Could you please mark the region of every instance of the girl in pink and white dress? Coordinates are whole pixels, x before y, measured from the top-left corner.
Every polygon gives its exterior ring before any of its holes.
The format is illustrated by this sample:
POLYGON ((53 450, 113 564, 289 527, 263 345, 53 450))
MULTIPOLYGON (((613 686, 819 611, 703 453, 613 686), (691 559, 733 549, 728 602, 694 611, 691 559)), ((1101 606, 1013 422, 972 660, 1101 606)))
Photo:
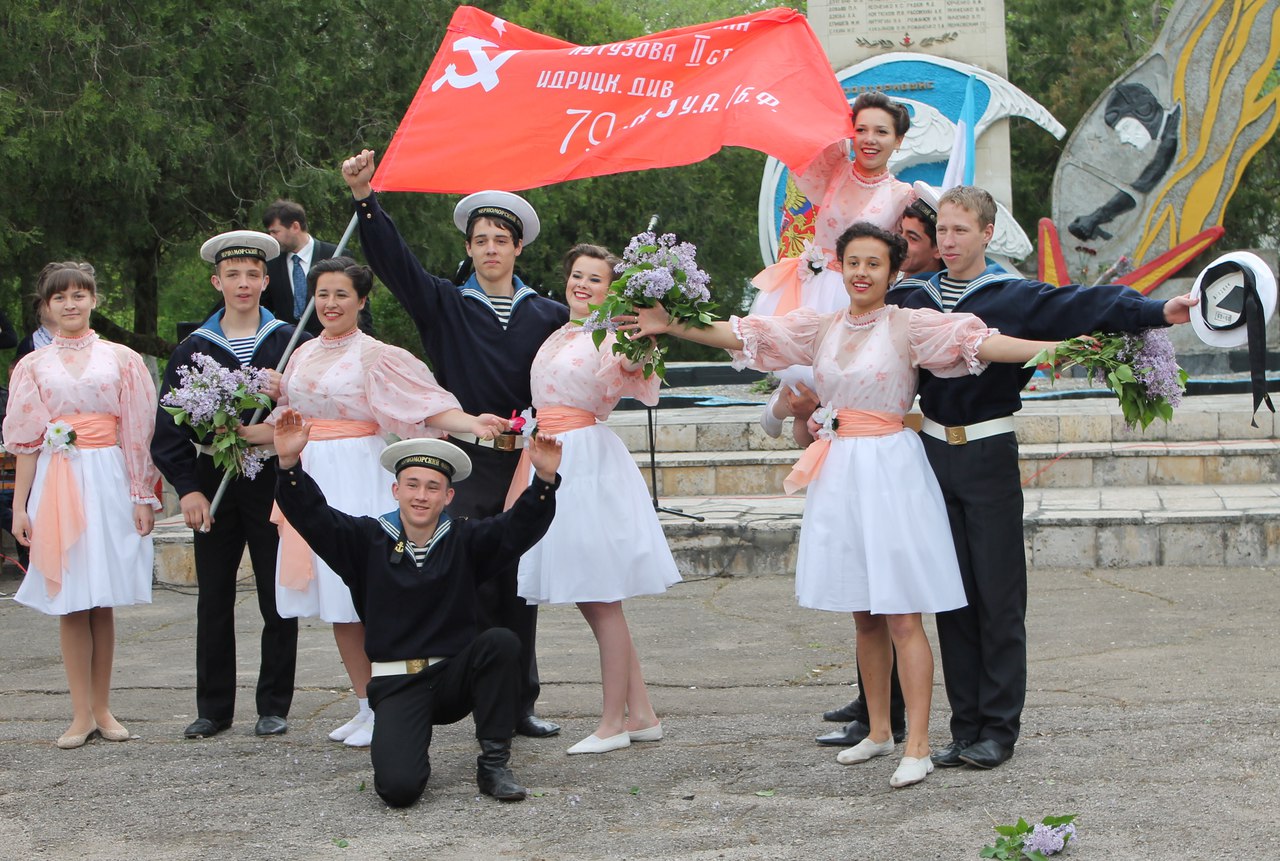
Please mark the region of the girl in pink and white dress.
MULTIPOLYGON (((651 406, 657 403, 660 379, 655 375, 646 380, 640 368, 610 349, 616 338, 610 334, 597 350, 590 332, 571 321, 544 341, 531 366, 532 397, 539 435, 553 435, 563 446, 556 516, 543 539, 520 558, 517 593, 531 604, 576 604, 591 628, 599 646, 604 710, 594 733, 568 749, 569 754, 602 753, 629 746, 633 742, 661 740, 663 730, 651 704, 621 603, 632 596, 661 593, 681 579, 636 462, 616 434, 603 423, 622 397, 633 397, 651 406)), ((619 260, 602 247, 584 244, 573 247, 565 258, 566 294, 571 320, 586 319, 590 305, 602 302, 619 260)), ((528 485, 529 477, 523 457, 512 486, 513 495, 528 485)))
POLYGON ((871 726, 867 739, 837 756, 842 764, 860 763, 895 751, 889 721, 891 646, 897 649, 899 673, 907 709, 909 733, 902 761, 889 782, 896 788, 922 781, 931 770, 928 723, 934 661, 920 615, 961 608, 966 602, 945 504, 917 433, 904 428, 903 417, 913 403, 920 367, 947 378, 980 373, 990 361, 1025 362, 1048 344, 1001 336, 973 315, 885 306, 885 295, 906 254, 906 241, 871 224, 857 223, 836 240, 849 302, 847 310, 824 314, 802 308, 787 315, 735 317, 703 329, 673 326, 662 307, 639 310, 633 330, 642 335, 670 334, 731 351, 736 363, 768 371, 796 363, 813 364, 818 396, 832 415, 786 481, 788 493, 808 485, 797 560, 796 593, 801 606, 854 614, 857 654, 866 690, 871 726))
POLYGON ((760 291, 751 308, 752 315, 782 315, 803 306, 824 313, 844 309, 848 303, 836 253, 836 240, 853 222, 868 222, 889 232, 897 233, 904 210, 916 197, 911 185, 897 180, 888 170, 889 157, 900 147, 911 122, 906 108, 878 92, 861 93, 851 108, 854 133, 851 139, 830 144, 801 174, 793 175, 797 187, 817 208, 813 236, 806 254, 793 258, 786 258, 766 268, 752 280, 760 291))
MULTIPOLYGON (((320 336, 301 345, 292 355, 283 374, 280 397, 274 416, 287 407, 298 411, 312 424, 311 441, 303 455, 304 467, 322 488, 330 505, 346 513, 377 517, 397 507, 378 458, 390 435, 400 438, 438 437, 450 432, 489 438, 505 429, 507 423, 495 416, 472 416, 462 411, 454 396, 439 386, 427 366, 407 351, 378 341, 357 329, 358 317, 373 286, 371 270, 344 256, 317 262, 308 273, 308 285, 315 297, 315 312, 323 328, 320 336)), ((277 564, 276 604, 282 618, 317 617, 333 624, 334 637, 358 701, 357 715, 329 736, 352 747, 369 746, 375 721, 366 696, 372 666, 364 650, 364 628, 348 587, 276 513, 282 534, 277 564)))
POLYGON ((140 356, 124 346, 103 341, 88 327, 97 297, 93 267, 86 263, 50 263, 40 274, 36 293, 58 329, 52 344, 28 354, 12 368, 8 406, 3 428, 6 449, 17 455, 12 534, 31 549, 30 565, 14 600, 60 619, 61 647, 72 701, 73 721, 56 743, 62 749, 78 748, 97 734, 111 741, 126 741, 131 735, 113 716, 109 703, 114 650, 114 607, 151 601, 154 511, 161 506, 155 491, 160 476, 148 456, 156 409, 155 385, 140 356))

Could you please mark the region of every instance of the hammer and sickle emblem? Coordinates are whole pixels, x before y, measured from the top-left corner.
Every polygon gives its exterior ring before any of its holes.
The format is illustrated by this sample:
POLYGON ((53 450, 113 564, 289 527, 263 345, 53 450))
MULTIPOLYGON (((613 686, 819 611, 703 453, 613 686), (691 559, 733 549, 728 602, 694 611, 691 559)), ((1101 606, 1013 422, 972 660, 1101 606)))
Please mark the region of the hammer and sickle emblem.
POLYGON ((516 54, 517 50, 508 50, 497 54, 491 58, 484 52, 484 48, 497 48, 494 43, 472 36, 466 36, 454 41, 453 51, 469 53, 475 68, 474 73, 460 74, 455 64, 451 63, 446 67, 444 75, 432 83, 432 92, 436 92, 446 83, 457 89, 465 89, 477 84, 481 85, 486 92, 493 90, 499 83, 497 71, 510 57, 516 54))

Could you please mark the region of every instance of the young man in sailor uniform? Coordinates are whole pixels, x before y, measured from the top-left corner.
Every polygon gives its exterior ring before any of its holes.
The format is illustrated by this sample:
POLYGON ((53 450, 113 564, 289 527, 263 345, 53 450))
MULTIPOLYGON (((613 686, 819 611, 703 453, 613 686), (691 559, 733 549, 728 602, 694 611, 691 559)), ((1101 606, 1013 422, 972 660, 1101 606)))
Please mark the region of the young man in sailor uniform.
POLYGON ((527 795, 508 769, 511 739, 520 714, 519 641, 509 629, 481 625, 477 602, 478 586, 539 541, 553 519, 561 448, 552 438, 535 439, 528 445, 535 478, 510 510, 488 519, 453 518, 444 509, 454 500, 454 484, 471 474, 471 461, 460 448, 443 440, 417 439, 393 443, 381 454, 381 465, 396 476, 392 491, 399 508, 378 518, 350 516, 328 506, 321 490, 301 467, 300 455, 307 443, 310 427, 295 410, 284 410, 276 423, 274 441, 279 460, 275 497, 283 514, 314 550, 347 584, 366 629, 365 648, 373 664, 368 697, 377 717, 371 747, 375 790, 390 807, 411 806, 422 794, 430 774, 429 746, 434 725, 454 723, 473 713, 481 752, 476 765, 479 791, 501 800, 520 801, 527 795))
MULTIPOLYGON (((1023 501, 1013 414, 1021 408, 1020 391, 1034 372, 1014 364, 993 364, 980 375, 943 379, 921 370, 919 383, 923 444, 946 501, 969 606, 936 615, 945 683, 952 711, 952 744, 933 754, 934 765, 993 768, 1008 760, 1018 737, 1025 698, 1027 669, 1025 627, 1027 579, 1023 537, 1023 501)), ((904 280, 888 293, 887 302, 901 306, 973 313, 1006 336, 1056 341, 1096 331, 1127 332, 1188 322, 1191 296, 1152 301, 1126 285, 1060 287, 1023 278, 984 261, 985 250, 993 234, 996 208, 989 192, 963 185, 941 194, 935 235, 945 269, 924 278, 904 280)))
MULTIPOLYGON (((253 569, 263 627, 259 676, 256 694, 258 736, 284 734, 293 693, 296 661, 297 619, 281 619, 275 607, 275 570, 278 530, 269 520, 273 501, 270 480, 237 477, 230 481, 215 518, 209 507, 224 474, 214 466, 207 445, 160 407, 151 448, 153 462, 178 493, 185 524, 194 530, 194 551, 198 590, 196 659, 197 665, 196 695, 197 717, 184 731, 187 738, 210 737, 230 727, 234 713, 236 678, 234 615, 237 570, 247 543, 253 569)), ((260 307, 260 297, 267 284, 266 264, 279 253, 279 244, 268 234, 244 230, 219 234, 204 244, 200 255, 215 266, 211 284, 222 294, 224 306, 178 345, 167 366, 160 397, 179 384, 178 371, 201 352, 231 370, 250 365, 270 372, 269 397, 278 398, 280 374, 275 371, 295 330, 260 307)), ((244 427, 243 434, 254 445, 270 445, 270 426, 244 427)))
MULTIPOLYGON (((370 184, 375 168, 373 151, 365 150, 342 164, 343 177, 351 189, 359 221, 361 245, 369 264, 413 319, 438 382, 455 395, 464 411, 508 416, 531 407, 530 374, 533 359, 545 339, 569 320, 567 306, 536 294, 513 274, 515 263, 525 244, 534 241, 541 227, 534 209, 519 196, 502 191, 484 191, 467 196, 455 207, 454 223, 466 236, 466 251, 473 271, 461 286, 426 272, 379 204, 370 184)), ((522 641, 521 714, 517 733, 542 738, 559 733, 559 726, 534 716, 534 707, 540 691, 535 652, 537 609, 516 595, 517 558, 502 561, 503 569, 487 585, 480 604, 487 624, 512 629, 522 641)), ((504 451, 455 435, 450 439, 464 450, 474 464, 472 478, 459 489, 451 510, 456 515, 486 517, 501 513, 520 452, 504 451)))

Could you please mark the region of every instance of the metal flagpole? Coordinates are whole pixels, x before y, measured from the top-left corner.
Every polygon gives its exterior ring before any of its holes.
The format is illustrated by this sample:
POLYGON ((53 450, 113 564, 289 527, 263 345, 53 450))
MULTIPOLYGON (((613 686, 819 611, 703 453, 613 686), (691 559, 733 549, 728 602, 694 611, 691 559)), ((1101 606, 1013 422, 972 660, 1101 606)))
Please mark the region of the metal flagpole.
MULTIPOLYGON (((303 332, 313 313, 315 301, 312 293, 296 325, 295 330, 275 370, 281 374, 297 345, 303 332)), ((332 256, 337 257, 342 255, 358 224, 358 213, 354 213, 332 256)), ((210 506, 210 520, 214 516, 232 478, 231 471, 224 473, 223 477, 210 506)), ((248 424, 252 425, 260 422, 266 409, 260 407, 254 413, 248 424)))

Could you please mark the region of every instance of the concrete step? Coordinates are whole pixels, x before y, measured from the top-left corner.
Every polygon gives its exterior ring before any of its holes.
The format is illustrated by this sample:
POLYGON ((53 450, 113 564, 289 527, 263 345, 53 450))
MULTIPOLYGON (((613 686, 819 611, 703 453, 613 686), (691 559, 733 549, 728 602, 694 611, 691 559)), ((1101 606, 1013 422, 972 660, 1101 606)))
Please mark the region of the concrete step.
MULTIPOLYGON (((1280 480, 1280 440, 1247 440, 1222 442, 1180 442, 1148 441, 1132 443, 1107 442, 1020 444, 1020 467, 1025 487, 1068 487, 1270 483, 1280 480)), ((654 459, 659 496, 764 495, 781 492, 782 481, 800 454, 795 447, 784 450, 735 450, 657 453, 654 459)), ((637 464, 649 480, 649 456, 647 451, 635 454, 637 464)))
MULTIPOLYGON (((1024 529, 1028 564, 1037 567, 1066 567, 1127 568, 1163 565, 1218 566, 1271 566, 1280 562, 1280 488, 1261 485, 1029 489, 1024 492, 1024 529)), ((662 498, 661 505, 707 518, 702 524, 673 514, 661 514, 664 528, 684 576, 745 576, 761 571, 793 570, 803 506, 802 498, 779 496, 662 498)))
MULTIPOLYGON (((1015 415, 1015 429, 1022 444, 1185 442, 1265 440, 1280 437, 1280 421, 1265 409, 1257 414, 1258 428, 1251 427, 1250 397, 1246 394, 1187 396, 1171 423, 1155 422, 1145 430, 1127 428, 1117 403, 1111 398, 1051 399, 1024 392, 1022 410, 1015 415)), ((759 451, 794 449, 788 426, 779 440, 767 437, 757 423, 765 398, 760 397, 760 405, 663 408, 655 411, 656 450, 662 452, 759 451)), ((648 452, 647 411, 627 409, 615 411, 608 422, 632 452, 648 452)))
MULTIPOLYGON (((1208 567, 1280 564, 1280 488, 1269 484, 1074 488, 1033 488, 1025 490, 1024 521, 1027 557, 1032 566, 1118 568, 1175 565, 1208 567)), ((672 514, 659 514, 683 576, 744 576, 766 571, 793 571, 803 504, 802 497, 736 495, 722 496, 662 497, 660 505, 706 518, 701 523, 672 514)), ((155 578, 164 583, 189 586, 195 583, 190 531, 177 517, 157 523, 155 578)), ((251 579, 246 555, 238 577, 251 579)))

